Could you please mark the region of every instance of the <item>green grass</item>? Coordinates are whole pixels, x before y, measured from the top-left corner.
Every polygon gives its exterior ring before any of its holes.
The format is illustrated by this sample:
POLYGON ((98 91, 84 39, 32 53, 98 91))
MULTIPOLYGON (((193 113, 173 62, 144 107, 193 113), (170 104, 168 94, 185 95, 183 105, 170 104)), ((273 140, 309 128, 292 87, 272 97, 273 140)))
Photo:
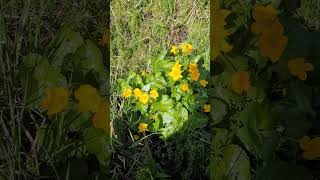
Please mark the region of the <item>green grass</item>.
POLYGON ((150 0, 142 1, 113 0, 111 3, 111 71, 111 118, 113 122, 113 134, 112 145, 114 154, 112 161, 112 167, 113 177, 117 179, 143 179, 160 178, 166 174, 171 176, 172 179, 190 179, 195 178, 200 179, 205 178, 208 174, 207 169, 209 161, 208 157, 209 143, 205 143, 211 138, 206 130, 199 130, 195 131, 190 129, 183 133, 177 133, 166 141, 159 138, 157 134, 152 134, 144 139, 142 143, 135 143, 128 125, 131 120, 126 117, 126 112, 131 110, 125 109, 116 85, 118 79, 127 77, 130 70, 138 72, 141 70, 154 71, 152 65, 155 59, 171 48, 171 45, 178 45, 184 42, 190 42, 193 46, 200 54, 205 56, 206 64, 209 65, 209 14, 210 0, 164 0, 154 1, 150 0), (197 170, 193 166, 198 166, 197 170))
MULTIPOLYGON (((131 70, 151 70, 152 59, 158 57, 164 50, 168 50, 172 44, 178 44, 186 41, 190 41, 196 49, 208 54, 209 50, 209 5, 210 1, 206 0, 189 0, 185 1, 181 0, 140 1, 127 1, 123 0, 117 1, 111 1, 111 60, 111 80, 113 96, 110 102, 114 103, 118 102, 114 84, 120 78, 126 75, 131 70)), ((120 114, 114 110, 112 115, 112 119, 116 119, 121 116, 121 112, 120 114)), ((112 104, 112 107, 116 107, 116 104, 112 104)))

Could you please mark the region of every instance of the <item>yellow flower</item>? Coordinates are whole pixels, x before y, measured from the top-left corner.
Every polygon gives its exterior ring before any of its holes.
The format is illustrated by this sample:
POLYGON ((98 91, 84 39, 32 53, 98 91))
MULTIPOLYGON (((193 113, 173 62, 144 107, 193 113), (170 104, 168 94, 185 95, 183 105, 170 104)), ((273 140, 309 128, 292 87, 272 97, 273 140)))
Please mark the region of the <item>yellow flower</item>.
POLYGON ((189 70, 188 70, 192 80, 195 81, 197 81, 199 79, 200 75, 197 65, 198 64, 192 63, 190 63, 189 66, 189 70))
POLYGON ((320 137, 315 137, 317 138, 310 139, 310 137, 306 136, 305 136, 299 140, 300 146, 300 147, 304 152, 302 153, 302 157, 305 159, 310 160, 314 160, 320 158, 320 137))
POLYGON ((211 105, 209 104, 205 104, 203 107, 204 112, 210 112, 211 110, 211 105))
POLYGON ((250 80, 249 73, 245 71, 238 71, 232 75, 230 86, 232 90, 239 94, 243 94, 241 93, 248 91, 251 86, 250 80))
POLYGON ((256 22, 253 23, 251 27, 251 31, 256 34, 260 35, 258 42, 258 45, 262 56, 267 57, 269 57, 273 63, 274 63, 279 60, 279 59, 286 47, 288 41, 287 37, 283 35, 284 28, 283 27, 280 23, 277 17, 277 13, 275 9, 270 5, 269 5, 265 7, 263 6, 259 6, 255 7, 252 13, 253 16, 256 22))
POLYGON ((179 53, 179 51, 178 47, 177 47, 174 45, 173 44, 170 52, 174 54, 175 55, 179 53))
POLYGON ((263 6, 257 6, 253 9, 252 14, 252 15, 256 22, 254 22, 251 26, 251 31, 256 34, 264 33, 268 32, 270 28, 274 28, 274 26, 278 26, 277 12, 275 8, 274 9, 272 5, 269 5, 265 7, 263 6))
POLYGON ((132 90, 128 88, 125 88, 122 93, 122 96, 126 98, 129 98, 131 95, 132 94, 132 90))
POLYGON ((177 62, 173 65, 171 72, 169 74, 170 78, 171 76, 173 80, 176 81, 182 78, 183 76, 182 77, 181 72, 182 74, 181 67, 183 65, 179 64, 179 61, 175 61, 177 62))
POLYGON ((191 78, 193 81, 197 81, 199 79, 200 75, 199 71, 196 71, 190 74, 191 78))
POLYGON ((228 52, 232 49, 232 46, 228 44, 226 40, 225 39, 230 33, 226 30, 224 26, 226 25, 225 19, 230 13, 230 11, 224 9, 220 9, 220 7, 219 0, 214 0, 213 5, 213 9, 212 18, 210 18, 214 20, 210 23, 212 31, 211 40, 212 45, 211 56, 212 60, 215 60, 216 58, 219 54, 221 52, 227 53, 228 52))
POLYGON ((183 53, 186 54, 190 54, 192 52, 193 48, 191 44, 187 43, 183 44, 182 43, 181 48, 183 53))
POLYGON ((191 74, 191 72, 198 71, 198 65, 194 63, 190 63, 189 66, 189 70, 188 70, 191 74))
POLYGON ((307 76, 306 70, 307 71, 312 71, 314 68, 312 64, 310 63, 305 63, 304 60, 305 59, 299 58, 291 60, 288 61, 288 66, 289 70, 292 75, 297 77, 301 80, 306 80, 307 76))
POLYGON ((42 102, 42 106, 46 111, 47 109, 47 114, 50 115, 55 114, 62 111, 67 107, 68 103, 69 93, 68 95, 68 90, 62 87, 53 87, 55 88, 48 89, 46 92, 47 95, 45 99, 44 98, 42 102))
POLYGON ((151 97, 155 99, 160 95, 158 93, 157 90, 151 90, 150 93, 151 97))
POLYGON ((98 108, 100 103, 100 97, 96 89, 90 85, 81 85, 75 92, 75 98, 79 101, 78 108, 79 112, 84 112, 91 111, 95 112, 98 108))
POLYGON ((200 85, 204 87, 206 87, 208 83, 208 81, 204 80, 200 80, 200 85))
POLYGON ((140 123, 138 127, 138 129, 140 133, 143 132, 148 131, 147 126, 148 128, 148 124, 144 123, 140 123))
POLYGON ((181 87, 181 89, 185 92, 186 92, 190 89, 189 88, 188 84, 183 84, 181 87))
POLYGON ((134 140, 138 140, 140 138, 139 135, 135 134, 136 135, 133 135, 134 140))
POLYGON ((158 115, 156 114, 152 114, 154 115, 151 115, 150 119, 154 121, 158 119, 158 115))
POLYGON ((135 88, 133 92, 134 92, 134 96, 139 98, 140 97, 142 93, 140 89, 139 88, 135 88))
POLYGON ((98 110, 94 115, 92 119, 92 121, 94 125, 95 128, 100 129, 102 129, 107 135, 110 131, 110 117, 108 115, 110 114, 109 109, 110 109, 110 105, 109 105, 108 101, 104 102, 101 102, 99 106, 98 110))
POLYGON ((260 51, 261 55, 264 57, 269 57, 273 63, 277 62, 285 49, 288 41, 287 37, 280 34, 269 32, 271 33, 266 33, 260 36, 259 41, 258 39, 258 44, 260 51))
POLYGON ((144 93, 143 92, 139 98, 139 101, 144 104, 146 104, 148 102, 149 98, 148 94, 144 93))
POLYGON ((148 73, 144 70, 141 70, 141 76, 146 76, 147 74, 148 73))

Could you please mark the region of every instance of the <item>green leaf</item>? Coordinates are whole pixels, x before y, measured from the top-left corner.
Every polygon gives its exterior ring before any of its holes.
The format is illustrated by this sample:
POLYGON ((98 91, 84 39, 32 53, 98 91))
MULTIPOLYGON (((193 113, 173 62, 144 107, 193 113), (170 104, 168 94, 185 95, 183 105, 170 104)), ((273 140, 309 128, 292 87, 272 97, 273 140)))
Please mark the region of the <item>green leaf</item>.
POLYGON ((97 73, 100 78, 98 79, 102 79, 105 75, 106 76, 105 66, 104 66, 102 54, 100 50, 92 41, 88 40, 86 40, 84 44, 76 51, 76 56, 77 54, 78 59, 74 59, 75 62, 76 60, 75 64, 78 64, 80 69, 86 74, 87 73, 90 71, 97 73))
POLYGON ((223 119, 224 117, 227 113, 225 102, 224 104, 222 101, 215 99, 211 99, 212 111, 211 110, 210 114, 214 121, 213 123, 216 124, 220 123, 223 119))
POLYGON ((263 89, 258 87, 250 87, 250 88, 247 93, 247 96, 251 99, 257 102, 262 102, 264 99, 266 95, 263 89))
POLYGON ((235 145, 229 145, 222 149, 221 150, 221 157, 214 155, 211 156, 210 165, 210 179, 213 180, 249 180, 251 179, 250 170, 250 163, 249 159, 245 153, 239 146, 235 145))
POLYGON ((54 55, 54 56, 51 62, 53 66, 62 66, 64 59, 67 55, 75 53, 78 48, 82 45, 84 41, 80 34, 80 32, 75 32, 68 30, 63 34, 63 39, 60 45, 55 45, 59 48, 55 50, 54 55))
POLYGON ((205 127, 207 125, 208 121, 208 116, 203 113, 195 112, 190 116, 190 118, 189 122, 190 122, 189 126, 194 129, 199 128, 205 127))
POLYGON ((263 145, 263 141, 258 133, 258 130, 267 130, 272 128, 272 124, 271 111, 269 106, 261 103, 250 103, 243 111, 239 113, 237 118, 241 122, 243 126, 238 129, 237 129, 236 133, 239 138, 244 144, 248 151, 255 153, 253 154, 257 154, 261 157, 264 155, 262 154, 263 150, 262 145, 263 145))
POLYGON ((174 112, 174 110, 170 110, 167 112, 165 112, 161 114, 163 121, 164 125, 171 123, 175 120, 174 115, 175 110, 174 112))
POLYGON ((103 132, 95 128, 87 128, 84 132, 84 143, 86 148, 88 152, 94 154, 98 159, 101 164, 106 164, 109 159, 109 151, 106 137, 103 132))

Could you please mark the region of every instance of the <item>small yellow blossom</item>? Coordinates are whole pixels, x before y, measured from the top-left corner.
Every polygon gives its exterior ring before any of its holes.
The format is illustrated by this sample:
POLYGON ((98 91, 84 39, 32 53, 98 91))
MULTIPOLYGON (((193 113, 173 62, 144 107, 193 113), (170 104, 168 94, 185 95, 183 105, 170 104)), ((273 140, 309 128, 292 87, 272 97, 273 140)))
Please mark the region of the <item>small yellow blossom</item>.
POLYGON ((288 61, 288 66, 289 70, 292 75, 297 77, 301 80, 305 80, 307 79, 307 75, 306 71, 312 71, 314 68, 312 64, 310 63, 305 63, 304 60, 305 59, 299 58, 291 60, 288 61))
POLYGON ((311 160, 319 159, 320 157, 320 137, 318 137, 311 139, 310 137, 306 136, 305 136, 299 140, 300 146, 300 147, 304 152, 303 151, 302 156, 304 159, 311 160))
POLYGON ((136 135, 133 135, 134 140, 138 140, 140 138, 139 135, 135 134, 136 135))
POLYGON ((90 85, 81 85, 75 92, 75 98, 79 101, 78 106, 79 113, 80 112, 86 112, 90 111, 94 112, 98 109, 100 102, 100 97, 97 90, 93 87, 90 85))
POLYGON ((46 111, 47 109, 47 114, 50 115, 55 114, 62 111, 67 107, 68 103, 69 93, 68 95, 68 90, 62 87, 55 87, 47 90, 46 93, 47 95, 45 99, 44 98, 42 102, 42 106, 46 111))
POLYGON ((175 61, 177 62, 173 65, 171 72, 170 71, 169 76, 175 81, 176 81, 182 78, 183 76, 182 77, 181 72, 182 74, 181 67, 183 65, 179 64, 179 61, 175 61))
POLYGON ((98 111, 95 113, 92 119, 92 123, 93 122, 95 128, 100 129, 102 129, 107 135, 110 131, 110 117, 108 116, 110 113, 110 106, 107 100, 106 102, 102 102, 100 103, 98 111))
POLYGON ((200 80, 200 85, 204 87, 206 87, 208 83, 208 81, 204 80, 200 80))
POLYGON ((203 107, 204 112, 208 112, 207 113, 211 111, 211 105, 209 104, 205 104, 203 107))
POLYGON ((249 73, 245 71, 238 71, 232 75, 230 86, 232 90, 239 94, 242 94, 243 92, 247 92, 251 86, 249 73))
POLYGON ((179 51, 178 47, 177 47, 174 45, 173 44, 170 52, 174 54, 175 55, 179 53, 179 51))
POLYGON ((148 131, 147 126, 148 128, 148 124, 144 123, 140 123, 138 127, 138 129, 140 133, 143 132, 148 131))
POLYGON ((156 114, 152 114, 154 115, 151 115, 150 119, 154 121, 158 119, 158 115, 156 114))
POLYGON ((134 92, 134 96, 138 98, 140 97, 142 93, 140 89, 139 88, 135 88, 133 92, 134 92))
POLYGON ((132 90, 128 88, 125 88, 122 93, 122 96, 126 98, 129 98, 131 95, 132 94, 132 90))
POLYGON ((146 93, 142 93, 140 97, 139 98, 139 102, 143 103, 141 104, 146 104, 148 102, 149 98, 148 94, 146 93))
POLYGON ((156 99, 159 95, 157 91, 158 90, 151 90, 150 92, 151 98, 152 98, 156 99))
POLYGON ((182 43, 181 48, 183 53, 186 54, 190 54, 192 52, 193 48, 191 44, 187 43, 183 44, 182 43))
POLYGON ((199 79, 200 75, 199 70, 197 66, 198 65, 194 63, 190 63, 189 65, 189 69, 188 70, 192 80, 195 81, 197 81, 199 79))
POLYGON ((183 84, 181 87, 181 89, 185 92, 186 92, 190 89, 189 88, 188 84, 183 84))
POLYGON ((143 77, 147 75, 147 72, 144 70, 139 71, 141 72, 141 76, 143 76, 143 77))

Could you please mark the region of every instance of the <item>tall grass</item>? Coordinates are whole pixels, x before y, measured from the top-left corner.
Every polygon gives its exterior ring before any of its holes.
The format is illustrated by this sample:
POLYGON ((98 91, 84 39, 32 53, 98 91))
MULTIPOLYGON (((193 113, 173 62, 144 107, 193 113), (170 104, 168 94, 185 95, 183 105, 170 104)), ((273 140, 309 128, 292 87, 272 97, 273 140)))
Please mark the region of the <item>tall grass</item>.
MULTIPOLYGON (((38 110, 27 108, 26 94, 23 90, 28 84, 20 81, 20 71, 24 56, 31 52, 44 53, 46 47, 62 28, 67 27, 80 32, 86 37, 97 40, 101 37, 101 33, 107 29, 108 18, 106 13, 107 7, 103 0, 94 1, 82 0, 61 1, 57 0, 50 1, 38 0, 27 0, 23 1, 11 0, 0 1, 0 105, 0 179, 6 179, 10 180, 21 179, 31 179, 40 177, 40 167, 43 162, 39 159, 39 154, 47 154, 48 159, 53 159, 55 154, 61 150, 56 148, 54 153, 48 154, 45 149, 39 149, 35 148, 39 138, 36 132, 48 122, 46 116, 42 115, 38 110)), ((52 138, 52 142, 59 141, 59 138, 52 138)), ((51 167, 55 172, 55 166, 51 167)), ((59 178, 56 172, 56 178, 59 178)))

